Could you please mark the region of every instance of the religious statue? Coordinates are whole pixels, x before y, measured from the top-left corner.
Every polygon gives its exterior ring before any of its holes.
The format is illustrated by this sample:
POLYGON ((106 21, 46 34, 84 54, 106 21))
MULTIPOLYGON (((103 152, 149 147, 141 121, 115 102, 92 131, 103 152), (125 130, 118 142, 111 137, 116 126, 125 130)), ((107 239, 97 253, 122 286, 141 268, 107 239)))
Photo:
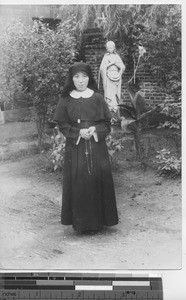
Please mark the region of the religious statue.
POLYGON ((113 41, 109 41, 106 43, 106 47, 107 51, 104 56, 101 63, 99 71, 98 86, 99 88, 100 76, 101 75, 103 82, 104 94, 104 98, 107 103, 110 110, 116 113, 118 110, 118 100, 120 100, 121 95, 121 91, 122 75, 125 69, 125 66, 120 57, 117 53, 116 50, 115 44, 113 41))

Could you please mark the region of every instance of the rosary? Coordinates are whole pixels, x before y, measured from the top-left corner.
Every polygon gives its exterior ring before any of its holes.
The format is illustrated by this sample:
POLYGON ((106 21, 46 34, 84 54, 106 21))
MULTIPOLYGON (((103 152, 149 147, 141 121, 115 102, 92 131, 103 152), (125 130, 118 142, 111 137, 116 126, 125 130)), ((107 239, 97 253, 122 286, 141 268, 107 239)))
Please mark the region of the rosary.
POLYGON ((85 140, 85 151, 87 166, 89 175, 92 175, 93 166, 92 157, 92 153, 91 140, 85 140), (90 155, 90 160, 89 158, 90 155))

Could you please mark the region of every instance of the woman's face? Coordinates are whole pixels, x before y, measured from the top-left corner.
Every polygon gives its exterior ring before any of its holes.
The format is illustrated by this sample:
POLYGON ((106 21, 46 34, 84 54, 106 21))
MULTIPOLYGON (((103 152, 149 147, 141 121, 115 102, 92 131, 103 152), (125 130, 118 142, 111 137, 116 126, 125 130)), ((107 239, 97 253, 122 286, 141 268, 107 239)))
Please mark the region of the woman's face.
POLYGON ((88 86, 89 78, 87 74, 85 72, 81 71, 79 72, 77 72, 73 77, 73 82, 77 91, 82 91, 86 90, 87 86, 88 86))
POLYGON ((106 46, 108 52, 111 53, 113 53, 115 49, 115 48, 114 44, 107 44, 107 48, 106 46))

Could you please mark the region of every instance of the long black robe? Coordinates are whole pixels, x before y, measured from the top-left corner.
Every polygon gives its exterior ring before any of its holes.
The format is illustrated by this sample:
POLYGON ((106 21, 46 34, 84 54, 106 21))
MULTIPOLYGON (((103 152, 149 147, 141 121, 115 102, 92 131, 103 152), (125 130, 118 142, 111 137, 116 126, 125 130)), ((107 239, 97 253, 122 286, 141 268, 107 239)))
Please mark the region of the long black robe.
POLYGON ((118 224, 118 218, 115 195, 114 187, 107 147, 105 140, 110 131, 110 113, 106 104, 101 94, 95 92, 90 98, 82 98, 75 99, 70 96, 62 98, 59 102, 55 111, 54 119, 59 125, 60 130, 66 138, 66 142, 63 175, 63 190, 62 201, 61 222, 65 225, 72 225, 74 229, 78 231, 93 230, 99 230, 104 226, 110 226, 118 224), (80 128, 87 128, 95 125, 98 138, 97 143, 92 136, 87 146, 88 154, 88 159, 85 154, 86 147, 85 140, 81 138, 79 144, 76 145, 79 135, 80 128))

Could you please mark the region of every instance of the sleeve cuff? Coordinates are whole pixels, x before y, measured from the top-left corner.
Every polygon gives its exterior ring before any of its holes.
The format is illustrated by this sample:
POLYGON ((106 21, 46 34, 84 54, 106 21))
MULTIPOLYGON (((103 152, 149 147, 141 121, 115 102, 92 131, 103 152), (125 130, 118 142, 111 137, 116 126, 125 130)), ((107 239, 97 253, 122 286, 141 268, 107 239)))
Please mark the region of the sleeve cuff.
POLYGON ((80 134, 76 142, 76 145, 78 145, 80 141, 81 137, 80 134))
POLYGON ((95 142, 98 142, 98 136, 96 130, 93 134, 93 135, 95 142))

